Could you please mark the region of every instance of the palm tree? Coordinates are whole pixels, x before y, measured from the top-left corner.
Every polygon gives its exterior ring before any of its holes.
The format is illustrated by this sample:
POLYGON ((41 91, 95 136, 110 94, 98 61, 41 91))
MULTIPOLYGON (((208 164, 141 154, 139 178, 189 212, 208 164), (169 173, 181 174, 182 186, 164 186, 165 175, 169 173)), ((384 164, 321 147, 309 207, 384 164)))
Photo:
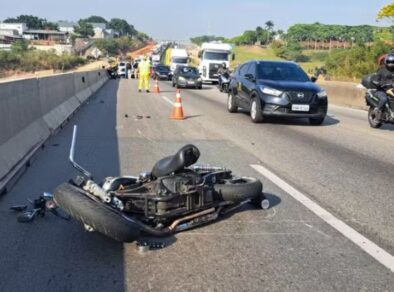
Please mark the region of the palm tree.
POLYGON ((270 20, 266 22, 265 21, 265 26, 268 32, 267 34, 267 38, 266 42, 267 44, 269 43, 272 36, 272 31, 274 26, 274 22, 270 20))
POLYGON ((265 23, 266 29, 270 31, 272 30, 274 26, 274 22, 270 20, 266 22, 265 23))

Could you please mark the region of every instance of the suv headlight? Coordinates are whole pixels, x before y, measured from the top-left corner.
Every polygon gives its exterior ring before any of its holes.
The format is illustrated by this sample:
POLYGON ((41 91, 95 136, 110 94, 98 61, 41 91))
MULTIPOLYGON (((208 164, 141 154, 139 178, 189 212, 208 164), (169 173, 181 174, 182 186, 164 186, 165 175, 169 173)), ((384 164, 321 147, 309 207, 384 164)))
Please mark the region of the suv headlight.
POLYGON ((318 92, 317 95, 319 98, 323 98, 328 96, 327 95, 326 91, 323 90, 323 91, 318 92))
POLYGON ((180 75, 179 80, 184 81, 185 81, 187 80, 183 77, 181 76, 180 75))
POLYGON ((200 76, 197 80, 198 82, 202 82, 202 78, 200 76))
POLYGON ((260 88, 262 92, 263 93, 267 95, 277 96, 278 97, 282 95, 283 93, 282 91, 275 89, 263 86, 260 86, 260 88))

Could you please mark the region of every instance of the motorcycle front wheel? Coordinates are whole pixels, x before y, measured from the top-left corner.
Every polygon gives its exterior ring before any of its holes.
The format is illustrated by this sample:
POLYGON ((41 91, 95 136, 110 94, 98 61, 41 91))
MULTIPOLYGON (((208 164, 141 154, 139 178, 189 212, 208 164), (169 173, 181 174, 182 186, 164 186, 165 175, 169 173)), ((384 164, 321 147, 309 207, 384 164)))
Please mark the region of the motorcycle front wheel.
POLYGON ((93 200, 81 189, 68 183, 61 184, 63 185, 58 186, 54 193, 54 200, 56 204, 78 221, 107 236, 119 242, 131 242, 137 239, 140 234, 140 229, 137 224, 123 217, 120 212, 103 203, 93 200))
POLYGON ((382 121, 378 120, 376 114, 377 116, 376 108, 371 106, 369 109, 368 114, 368 121, 371 127, 374 128, 380 128, 382 125, 382 121))

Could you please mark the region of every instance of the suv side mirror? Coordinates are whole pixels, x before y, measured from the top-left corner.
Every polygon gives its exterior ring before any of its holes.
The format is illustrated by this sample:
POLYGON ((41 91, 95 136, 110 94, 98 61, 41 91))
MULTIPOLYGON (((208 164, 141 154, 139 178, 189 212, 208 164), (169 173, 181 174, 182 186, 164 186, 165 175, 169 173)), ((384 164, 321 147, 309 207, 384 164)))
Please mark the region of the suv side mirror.
POLYGON ((255 76, 254 78, 253 74, 245 74, 244 77, 245 79, 250 81, 253 82, 255 81, 255 76))
POLYGON ((315 76, 313 76, 310 78, 313 83, 315 83, 317 81, 317 77, 315 76))

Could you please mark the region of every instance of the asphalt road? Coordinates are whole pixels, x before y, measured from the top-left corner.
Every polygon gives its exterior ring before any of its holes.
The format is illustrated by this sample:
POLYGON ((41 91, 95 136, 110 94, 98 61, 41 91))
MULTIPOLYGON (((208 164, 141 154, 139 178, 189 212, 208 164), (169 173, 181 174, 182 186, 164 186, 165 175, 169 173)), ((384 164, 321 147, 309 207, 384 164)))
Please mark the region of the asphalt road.
POLYGON ((47 147, 39 153, 36 160, 10 193, 0 198, 0 252, 0 275, 1 291, 289 291, 392 291, 394 284, 393 273, 279 187, 269 179, 253 169, 250 165, 262 165, 355 230, 388 252, 394 254, 393 204, 394 174, 393 127, 386 127, 381 130, 371 130, 367 124, 366 113, 332 106, 329 110, 329 116, 322 126, 315 127, 302 120, 274 120, 261 124, 253 124, 246 113, 229 114, 226 109, 226 96, 211 86, 205 86, 203 90, 182 90, 183 106, 187 119, 183 121, 168 120, 172 105, 163 96, 173 101, 176 92, 168 83, 161 82, 161 94, 137 93, 135 80, 111 80, 72 118, 71 122, 47 143, 47 147), (8 209, 13 204, 24 203, 44 191, 50 191, 77 173, 69 165, 67 158, 73 124, 78 124, 77 159, 99 179, 109 176, 135 174, 150 169, 158 159, 173 153, 186 143, 193 143, 199 147, 202 154, 199 162, 228 166, 234 173, 258 177, 263 181, 265 191, 272 204, 271 209, 264 211, 247 206, 227 219, 205 227, 182 233, 166 239, 167 248, 139 255, 134 244, 119 244, 96 233, 88 233, 75 221, 67 222, 50 215, 29 224, 17 223, 15 214, 8 209))

